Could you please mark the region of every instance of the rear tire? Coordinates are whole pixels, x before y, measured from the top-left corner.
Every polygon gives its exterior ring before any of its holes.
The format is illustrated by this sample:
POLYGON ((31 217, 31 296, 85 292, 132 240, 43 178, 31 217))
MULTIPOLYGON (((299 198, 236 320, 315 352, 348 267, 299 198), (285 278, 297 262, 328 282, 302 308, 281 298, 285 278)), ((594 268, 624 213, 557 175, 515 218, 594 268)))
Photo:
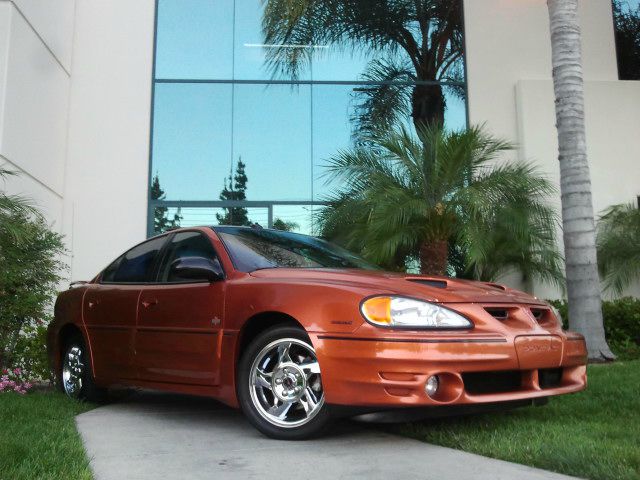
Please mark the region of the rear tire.
POLYGON ((85 343, 81 335, 72 335, 65 343, 58 376, 58 382, 60 390, 69 397, 74 399, 100 403, 106 401, 108 397, 106 389, 97 386, 94 379, 90 361, 85 343))
POLYGON ((280 326, 269 329, 257 336, 245 350, 238 365, 237 388, 238 399, 243 412, 251 424, 268 437, 284 440, 302 440, 320 435, 330 423, 331 417, 324 398, 319 365, 312 345, 306 333, 299 328, 288 326, 280 326))

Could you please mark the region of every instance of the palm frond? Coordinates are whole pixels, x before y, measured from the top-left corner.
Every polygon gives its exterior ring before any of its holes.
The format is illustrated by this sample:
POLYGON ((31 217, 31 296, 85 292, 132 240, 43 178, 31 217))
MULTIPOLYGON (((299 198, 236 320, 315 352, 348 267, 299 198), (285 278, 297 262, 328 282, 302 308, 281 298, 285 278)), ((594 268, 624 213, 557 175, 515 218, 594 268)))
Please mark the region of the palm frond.
POLYGON ((640 210, 632 204, 620 204, 608 208, 599 219, 597 227, 597 241, 599 269, 604 280, 605 288, 610 290, 619 295, 634 281, 640 279, 640 210))
POLYGON ((461 2, 457 0, 410 0, 365 2, 361 0, 264 0, 262 27, 265 45, 279 45, 266 51, 267 65, 274 76, 282 75, 297 80, 301 71, 310 64, 313 56, 329 53, 333 50, 367 54, 384 52, 393 54, 399 52, 413 65, 414 72, 419 80, 439 80, 457 65, 455 55, 460 56, 463 49, 461 2))
POLYGON ((311 62, 313 55, 322 54, 324 50, 331 49, 339 51, 364 52, 368 53, 382 50, 395 51, 400 48, 404 21, 412 16, 410 2, 365 2, 354 0, 326 0, 319 2, 308 0, 266 0, 262 23, 263 33, 266 45, 286 45, 290 47, 271 48, 266 51, 267 64, 275 76, 282 75, 294 79, 298 78, 300 71, 311 62))
MULTIPOLYGON (((41 214, 32 204, 30 199, 24 196, 18 195, 9 195, 4 191, 0 191, 0 232, 10 236, 16 241, 20 241, 24 235, 24 223, 22 219, 27 218, 32 218, 41 219, 41 214)), ((17 175, 17 172, 0 167, 0 179, 5 179, 9 177, 17 175)))
POLYGON ((7 169, 1 166, 0 167, 0 178, 5 179, 9 176, 13 176, 17 174, 17 172, 10 170, 7 169))
POLYGON ((411 104, 411 89, 404 82, 415 80, 415 74, 412 70, 411 62, 391 57, 392 58, 375 59, 368 63, 367 68, 361 78, 371 84, 356 88, 356 101, 351 119, 353 126, 354 140, 360 141, 377 133, 387 131, 397 125, 410 116, 411 104))
POLYGON ((556 191, 555 187, 530 163, 508 163, 483 170, 469 185, 457 192, 455 199, 467 217, 459 232, 461 241, 466 245, 469 265, 477 277, 484 280, 493 280, 511 270, 520 271, 525 278, 534 278, 563 287, 564 282, 561 256, 557 248, 556 232, 559 225, 559 219, 556 211, 545 202, 556 191))
POLYGON ((378 178, 388 179, 394 183, 402 186, 406 185, 407 179, 404 171, 387 152, 360 146, 350 150, 342 150, 326 162, 324 175, 328 181, 339 180, 348 184, 348 188, 352 195, 360 193, 369 188, 374 180, 378 178))
POLYGON ((495 158, 511 149, 511 145, 489 135, 480 127, 461 132, 448 132, 437 126, 419 126, 416 137, 400 126, 391 131, 372 135, 367 143, 339 153, 329 161, 328 170, 330 176, 339 177, 345 186, 328 199, 330 204, 319 219, 325 234, 358 251, 376 263, 400 266, 407 256, 417 257, 421 247, 431 242, 449 241, 457 246, 457 252, 465 257, 468 272, 477 278, 491 281, 511 270, 518 270, 527 278, 535 278, 562 285, 562 259, 556 247, 557 214, 545 201, 556 189, 531 164, 514 162, 495 165, 495 158))

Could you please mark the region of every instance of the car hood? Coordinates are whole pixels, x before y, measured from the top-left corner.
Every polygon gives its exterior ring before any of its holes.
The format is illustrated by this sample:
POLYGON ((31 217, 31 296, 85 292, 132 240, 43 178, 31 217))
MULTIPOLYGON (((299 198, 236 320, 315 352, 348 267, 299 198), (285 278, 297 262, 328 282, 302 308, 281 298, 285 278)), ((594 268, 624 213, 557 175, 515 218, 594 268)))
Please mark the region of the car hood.
POLYGON ((466 280, 444 277, 352 269, 304 268, 272 268, 258 270, 251 273, 253 277, 275 281, 342 285, 362 288, 370 291, 370 294, 397 294, 421 298, 429 301, 445 303, 520 303, 545 305, 544 302, 531 295, 494 283, 466 280))

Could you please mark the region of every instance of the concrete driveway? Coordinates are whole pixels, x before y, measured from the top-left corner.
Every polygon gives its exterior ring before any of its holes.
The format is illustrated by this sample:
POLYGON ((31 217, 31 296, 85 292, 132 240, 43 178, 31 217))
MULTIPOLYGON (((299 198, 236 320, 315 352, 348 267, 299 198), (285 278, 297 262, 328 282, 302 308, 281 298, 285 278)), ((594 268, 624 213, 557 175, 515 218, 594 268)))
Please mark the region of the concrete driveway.
POLYGON ((275 479, 279 480, 348 479, 353 478, 394 480, 419 479, 449 480, 472 479, 561 480, 569 477, 428 444, 383 433, 370 426, 342 420, 325 438, 302 442, 284 442, 267 439, 251 427, 239 413, 212 400, 192 397, 145 392, 77 416, 77 422, 96 480, 127 479, 275 479))

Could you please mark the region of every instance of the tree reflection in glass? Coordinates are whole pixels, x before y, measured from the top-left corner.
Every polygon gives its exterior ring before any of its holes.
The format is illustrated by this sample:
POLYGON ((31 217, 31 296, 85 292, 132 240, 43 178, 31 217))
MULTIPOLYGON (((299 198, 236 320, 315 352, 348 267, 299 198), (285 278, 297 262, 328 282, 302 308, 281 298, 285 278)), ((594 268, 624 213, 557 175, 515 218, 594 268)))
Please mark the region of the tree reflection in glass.
POLYGON ((460 96, 464 96, 463 39, 462 6, 460 0, 384 0, 380 1, 346 0, 266 0, 263 18, 263 31, 267 63, 275 77, 297 79, 302 71, 310 66, 314 56, 326 55, 328 50, 349 51, 353 53, 368 51, 375 54, 363 73, 361 80, 373 83, 360 91, 354 117, 354 129, 357 134, 366 136, 374 131, 387 128, 410 115, 415 125, 443 124, 446 102, 442 85, 436 82, 454 82, 460 96), (416 82, 410 90, 401 88, 408 83, 416 82))

